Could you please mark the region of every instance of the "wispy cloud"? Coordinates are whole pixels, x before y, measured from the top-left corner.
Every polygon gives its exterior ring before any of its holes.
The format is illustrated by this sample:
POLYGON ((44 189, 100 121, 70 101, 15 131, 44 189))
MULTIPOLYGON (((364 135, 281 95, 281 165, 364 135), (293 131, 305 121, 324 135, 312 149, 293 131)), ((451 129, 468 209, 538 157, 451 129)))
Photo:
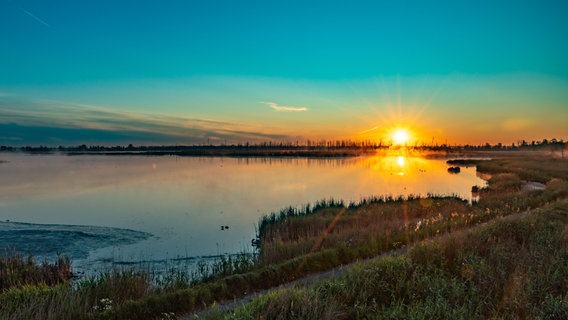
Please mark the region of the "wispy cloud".
POLYGON ((290 139, 286 135, 268 131, 266 127, 204 119, 199 119, 180 116, 169 116, 157 114, 147 114, 116 111, 105 107, 48 101, 4 101, 0 99, 0 126, 2 130, 15 131, 2 133, 14 137, 25 136, 23 143, 44 143, 49 144, 56 141, 61 144, 90 143, 100 141, 96 143, 154 143, 169 144, 176 143, 195 144, 208 142, 215 143, 259 142, 270 140, 280 141, 290 139), (26 134, 22 134, 24 126, 29 128, 26 134), (35 131, 38 135, 30 135, 35 131), (89 141, 78 141, 84 139, 89 141))
POLYGON ((295 112, 306 111, 309 109, 305 107, 295 106, 283 106, 273 102, 259 102, 267 105, 271 108, 276 111, 283 112, 295 112))
POLYGON ((38 17, 30 12, 22 8, 20 8, 22 11, 35 20, 40 23, 47 27, 51 27, 48 23, 38 17))

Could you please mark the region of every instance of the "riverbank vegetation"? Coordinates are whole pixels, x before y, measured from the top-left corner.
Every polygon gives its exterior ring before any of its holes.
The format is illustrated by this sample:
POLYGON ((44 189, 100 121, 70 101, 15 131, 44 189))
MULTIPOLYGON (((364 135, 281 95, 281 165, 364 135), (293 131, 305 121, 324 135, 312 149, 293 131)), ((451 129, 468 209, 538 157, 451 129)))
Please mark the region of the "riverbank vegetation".
POLYGON ((65 257, 58 257, 56 261, 52 263, 45 261, 38 264, 32 256, 25 257, 16 252, 7 252, 5 256, 0 256, 0 290, 5 290, 13 287, 24 286, 31 286, 39 284, 44 284, 51 286, 67 282, 72 276, 71 267, 71 263, 69 259, 65 257))
POLYGON ((379 196, 348 204, 339 201, 327 200, 302 208, 289 208, 263 218, 258 224, 258 255, 227 258, 214 265, 202 265, 201 275, 173 271, 158 278, 147 272, 115 271, 79 281, 35 282, 13 281, 3 288, 0 297, 0 319, 171 319, 176 315, 189 314, 218 302, 236 299, 252 292, 273 287, 301 277, 386 253, 397 253, 396 257, 377 259, 362 263, 342 277, 269 293, 233 311, 212 313, 209 317, 224 317, 237 319, 264 318, 350 319, 371 317, 386 318, 471 318, 503 317, 537 318, 544 315, 567 316, 568 310, 568 160, 542 158, 504 157, 499 159, 458 161, 451 165, 476 165, 479 172, 490 175, 487 187, 475 188, 481 198, 471 205, 455 197, 395 198, 379 196), (527 181, 543 183, 544 189, 533 190, 525 188, 527 181))
POLYGON ((373 318, 383 319, 564 319, 568 317, 568 201, 564 199, 533 211, 529 214, 501 217, 475 228, 450 233, 432 241, 422 242, 403 254, 359 264, 345 275, 336 279, 329 279, 306 286, 280 290, 259 297, 227 314, 221 312, 213 313, 210 318, 245 319, 361 319, 373 318))

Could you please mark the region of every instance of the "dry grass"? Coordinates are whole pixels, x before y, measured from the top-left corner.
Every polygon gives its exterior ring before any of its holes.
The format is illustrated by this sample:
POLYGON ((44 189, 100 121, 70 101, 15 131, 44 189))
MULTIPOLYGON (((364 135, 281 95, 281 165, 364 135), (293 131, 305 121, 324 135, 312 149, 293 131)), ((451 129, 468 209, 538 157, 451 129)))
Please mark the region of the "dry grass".
POLYGON ((17 286, 34 285, 42 283, 51 286, 62 283, 66 283, 72 276, 70 259, 67 257, 58 257, 54 263, 50 263, 46 261, 38 264, 32 256, 25 257, 18 253, 14 252, 7 252, 5 255, 0 257, 0 291, 2 291, 17 286))
MULTIPOLYGON (((448 231, 457 226, 458 218, 469 217, 472 211, 471 207, 465 202, 455 198, 432 197, 424 199, 414 198, 407 200, 400 199, 389 201, 370 202, 354 208, 337 207, 320 209, 311 214, 285 218, 264 227, 264 233, 260 235, 261 242, 260 263, 264 265, 278 263, 297 257, 327 249, 368 247, 372 247, 375 254, 412 243, 417 240, 443 232, 448 231)), ((465 223, 467 219, 460 219, 460 225, 465 223)))

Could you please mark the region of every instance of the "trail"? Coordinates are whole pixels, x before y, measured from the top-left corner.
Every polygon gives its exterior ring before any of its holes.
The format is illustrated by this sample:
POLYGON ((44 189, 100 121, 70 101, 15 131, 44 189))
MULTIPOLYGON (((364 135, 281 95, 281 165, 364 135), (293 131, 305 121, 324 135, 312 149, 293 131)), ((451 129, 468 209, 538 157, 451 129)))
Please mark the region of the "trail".
MULTIPOLYGON (((369 262, 387 257, 406 253, 407 247, 392 250, 381 254, 371 258, 363 259, 322 272, 314 273, 293 281, 285 283, 275 287, 254 292, 232 301, 226 301, 217 305, 218 310, 225 312, 236 308, 249 302, 259 296, 283 289, 306 285, 323 280, 340 277, 359 264, 369 262)), ((211 310, 208 308, 196 312, 190 315, 185 315, 178 318, 178 320, 187 320, 204 318, 211 310)))

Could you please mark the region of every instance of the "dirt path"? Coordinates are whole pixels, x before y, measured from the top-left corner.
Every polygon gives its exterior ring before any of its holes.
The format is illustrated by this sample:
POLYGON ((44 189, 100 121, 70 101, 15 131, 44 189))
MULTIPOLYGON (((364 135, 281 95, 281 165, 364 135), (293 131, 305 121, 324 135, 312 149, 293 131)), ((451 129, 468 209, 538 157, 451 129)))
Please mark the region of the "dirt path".
MULTIPOLYGON (((301 286, 322 280, 335 278, 343 275, 359 263, 364 263, 390 256, 402 254, 406 252, 408 248, 399 248, 401 249, 392 250, 371 258, 356 261, 349 264, 340 266, 324 272, 311 274, 299 279, 274 287, 248 294, 238 299, 231 301, 226 301, 218 305, 219 310, 225 312, 236 308, 249 302, 259 296, 282 289, 286 289, 296 286, 301 286)), ((209 313, 210 309, 206 309, 194 313, 190 315, 185 315, 178 318, 180 320, 199 319, 204 317, 209 313)))

